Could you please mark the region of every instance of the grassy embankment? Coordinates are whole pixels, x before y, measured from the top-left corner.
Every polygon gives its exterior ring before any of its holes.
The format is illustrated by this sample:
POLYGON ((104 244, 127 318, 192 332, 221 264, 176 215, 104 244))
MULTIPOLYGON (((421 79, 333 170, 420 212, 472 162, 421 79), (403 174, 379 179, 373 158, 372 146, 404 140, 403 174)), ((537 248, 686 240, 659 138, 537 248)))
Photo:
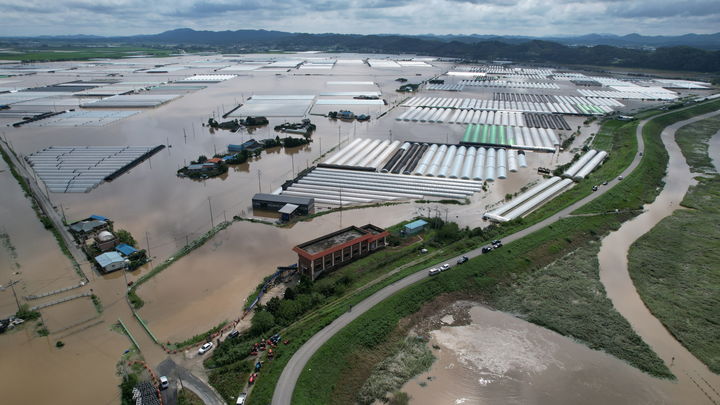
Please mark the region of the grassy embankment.
MULTIPOLYGON (((580 247, 587 247, 590 242, 598 240, 606 233, 616 228, 633 214, 622 212, 618 214, 566 219, 506 246, 503 250, 471 260, 467 265, 410 287, 373 308, 334 337, 317 352, 306 366, 306 370, 301 376, 294 394, 294 403, 337 403, 350 399, 346 393, 357 391, 361 386, 351 383, 368 377, 373 369, 357 361, 358 354, 374 351, 376 347, 389 345, 392 340, 399 342, 405 335, 398 323, 405 317, 419 310, 423 304, 444 293, 462 293, 483 301, 492 303, 517 280, 580 247)), ((716 109, 720 102, 700 104, 689 110, 678 111, 652 120, 644 129, 645 155, 637 169, 621 185, 622 191, 613 189, 590 204, 592 212, 608 212, 616 209, 637 208, 657 195, 665 171, 667 156, 659 136, 661 129, 672 123, 716 109)), ((610 330, 626 330, 629 334, 619 339, 610 339, 603 331, 607 325, 593 331, 587 329, 596 326, 567 317, 556 319, 549 317, 540 323, 585 341, 591 346, 610 352, 642 370, 656 376, 667 377, 673 376, 665 365, 634 333, 620 317, 612 317, 617 321, 610 330)), ((569 296, 575 294, 558 281, 555 286, 561 288, 553 294, 569 296)), ((584 305, 586 310, 592 309, 593 305, 584 305)))
POLYGON ((700 178, 698 185, 690 188, 682 203, 687 209, 677 211, 671 216, 664 219, 632 245, 629 254, 629 271, 635 285, 644 302, 650 310, 683 345, 715 373, 720 373, 720 318, 720 266, 720 252, 717 248, 720 242, 720 175, 714 174, 715 170, 707 154, 707 141, 720 127, 720 118, 715 117, 686 126, 676 133, 676 138, 688 163, 693 170, 706 173, 710 177, 700 178))
POLYGON ((720 129, 720 116, 715 116, 680 128, 676 133, 675 139, 680 147, 687 162, 693 172, 710 174, 720 172, 720 168, 715 168, 709 155, 708 142, 720 129))
POLYGON ((183 389, 178 393, 177 402, 178 405, 204 405, 204 403, 200 397, 195 394, 195 393, 188 389, 183 389))
POLYGON ((117 47, 50 47, 39 49, 18 49, 12 52, 0 52, 0 60, 14 60, 26 62, 53 61, 85 60, 99 58, 105 58, 116 59, 139 55, 147 55, 157 57, 164 57, 169 56, 172 52, 166 49, 159 49, 136 47, 119 46, 117 47))

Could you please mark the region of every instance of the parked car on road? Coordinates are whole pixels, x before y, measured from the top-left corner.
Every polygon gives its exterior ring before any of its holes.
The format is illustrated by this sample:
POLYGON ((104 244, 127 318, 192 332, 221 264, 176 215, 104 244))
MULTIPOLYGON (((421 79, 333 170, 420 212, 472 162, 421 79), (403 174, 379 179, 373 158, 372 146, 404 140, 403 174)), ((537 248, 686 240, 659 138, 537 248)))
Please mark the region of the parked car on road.
POLYGON ((228 335, 229 338, 235 338, 235 337, 239 336, 240 332, 237 330, 232 330, 228 335))
POLYGON ((441 272, 442 271, 444 271, 450 268, 450 265, 448 263, 446 263, 444 264, 440 267, 441 272))
POLYGON ((493 247, 491 246, 487 246, 483 247, 482 250, 481 250, 483 254, 491 252, 493 249, 493 247))
POLYGON ((244 405, 247 395, 244 391, 243 394, 242 392, 238 397, 236 403, 236 405, 244 405))
POLYGON ((202 355, 212 349, 214 345, 213 344, 212 342, 207 342, 200 347, 198 351, 198 354, 202 355))
POLYGON ((166 376, 162 376, 159 378, 160 384, 160 389, 163 390, 168 388, 169 386, 169 381, 167 377, 166 376))
POLYGON ((442 271, 438 268, 433 268, 429 270, 429 275, 432 276, 440 273, 442 271))
POLYGON ((462 264, 468 261, 470 259, 466 256, 463 256, 457 260, 457 264, 462 264))

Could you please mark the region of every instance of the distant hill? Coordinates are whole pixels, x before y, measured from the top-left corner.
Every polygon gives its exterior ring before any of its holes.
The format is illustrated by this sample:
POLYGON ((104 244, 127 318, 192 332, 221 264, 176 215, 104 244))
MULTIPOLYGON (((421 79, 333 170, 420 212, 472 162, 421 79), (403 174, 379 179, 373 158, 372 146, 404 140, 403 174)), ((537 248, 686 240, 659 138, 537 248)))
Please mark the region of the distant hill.
POLYGON ((539 37, 484 35, 422 35, 417 37, 429 39, 437 39, 446 41, 473 42, 488 40, 495 40, 510 43, 519 43, 534 40, 545 40, 572 46, 584 46, 607 45, 619 47, 638 48, 652 48, 676 46, 687 46, 710 50, 720 50, 720 33, 713 34, 688 34, 677 36, 645 36, 638 34, 630 34, 622 36, 607 34, 591 34, 579 36, 559 37, 539 37))
POLYGON ((675 37, 646 37, 635 34, 620 36, 597 34, 548 40, 520 37, 486 36, 473 35, 465 36, 451 36, 421 35, 417 36, 381 35, 312 34, 259 30, 215 31, 197 31, 187 28, 183 28, 152 35, 101 38, 89 36, 73 36, 34 38, 14 38, 5 40, 16 44, 26 40, 34 44, 40 41, 52 44, 99 44, 106 43, 179 48, 190 51, 253 52, 281 49, 291 51, 316 50, 336 52, 387 53, 410 53, 471 60, 486 60, 507 59, 516 61, 548 64, 574 64, 720 73, 720 51, 712 49, 711 44, 720 42, 720 34, 700 35, 691 34, 675 37), (689 43, 704 43, 706 48, 688 46, 689 43))

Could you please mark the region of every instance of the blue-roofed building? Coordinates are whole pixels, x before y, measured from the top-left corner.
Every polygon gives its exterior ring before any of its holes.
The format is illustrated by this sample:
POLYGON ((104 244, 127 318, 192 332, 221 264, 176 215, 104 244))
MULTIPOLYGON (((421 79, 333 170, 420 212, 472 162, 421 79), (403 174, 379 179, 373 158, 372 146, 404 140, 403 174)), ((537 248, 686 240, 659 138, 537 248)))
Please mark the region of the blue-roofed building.
POLYGON ((115 248, 115 250, 127 257, 128 257, 137 252, 138 252, 138 250, 131 246, 124 243, 120 243, 122 244, 118 244, 115 248))
POLYGON ((428 222, 424 220, 420 219, 405 225, 403 229, 406 235, 413 235, 423 231, 428 224, 428 222))
POLYGON ((101 254, 95 257, 95 260, 102 269, 106 273, 114 271, 121 269, 126 268, 129 262, 116 251, 112 251, 101 254))
POLYGON ((105 221, 106 222, 110 220, 106 217, 98 215, 92 215, 88 218, 95 220, 101 221, 105 221))

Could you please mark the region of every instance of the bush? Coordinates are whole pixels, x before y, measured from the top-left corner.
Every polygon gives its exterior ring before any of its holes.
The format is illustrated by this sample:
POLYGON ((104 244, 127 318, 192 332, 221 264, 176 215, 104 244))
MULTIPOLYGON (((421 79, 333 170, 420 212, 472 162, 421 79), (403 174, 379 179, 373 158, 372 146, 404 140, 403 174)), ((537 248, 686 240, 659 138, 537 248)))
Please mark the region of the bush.
POLYGON ((275 317, 269 312, 265 310, 260 311, 256 311, 252 318, 251 323, 250 334, 254 336, 259 336, 273 328, 275 325, 275 317))
POLYGON ((18 310, 15 315, 15 317, 25 320, 25 321, 38 319, 40 316, 40 312, 36 311, 31 311, 28 306, 27 304, 23 304, 18 310))
POLYGON ((115 233, 118 239, 121 243, 124 243, 131 246, 136 246, 137 243, 129 231, 122 229, 118 229, 115 233))

